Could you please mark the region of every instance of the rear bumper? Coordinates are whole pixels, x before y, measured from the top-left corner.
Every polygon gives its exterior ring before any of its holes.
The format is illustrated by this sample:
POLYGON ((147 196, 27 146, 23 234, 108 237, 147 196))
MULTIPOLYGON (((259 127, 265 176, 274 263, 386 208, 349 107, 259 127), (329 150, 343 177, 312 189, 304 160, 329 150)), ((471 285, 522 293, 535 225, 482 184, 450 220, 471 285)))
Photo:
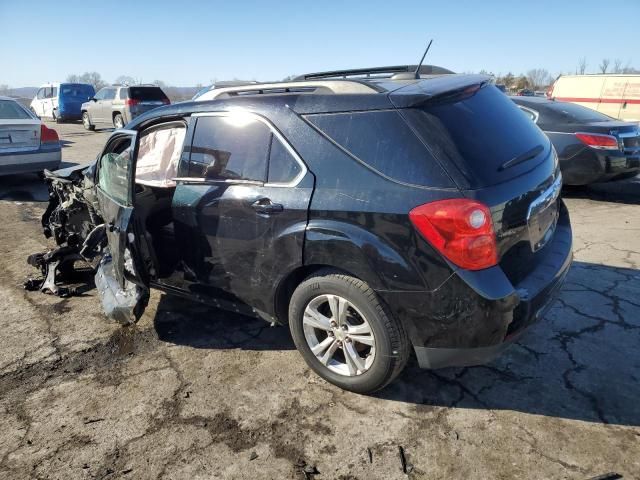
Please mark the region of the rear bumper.
POLYGON ((640 173, 640 155, 626 155, 620 152, 597 151, 592 149, 585 149, 582 154, 576 156, 569 159, 561 159, 560 164, 563 176, 564 183, 570 185, 583 185, 632 177, 640 173))
POLYGON ((42 147, 38 150, 29 152, 0 153, 0 175, 39 172, 45 169, 58 169, 61 162, 61 150, 60 145, 53 147, 42 147))
POLYGON ((554 302, 572 263, 572 234, 566 207, 562 206, 561 213, 553 238, 544 248, 545 253, 536 266, 517 286, 512 284, 499 266, 474 272, 460 271, 453 274, 442 286, 431 292, 379 292, 397 318, 403 322, 413 344, 419 364, 423 368, 438 368, 454 366, 468 366, 486 363, 501 353, 533 324, 542 318, 554 302))

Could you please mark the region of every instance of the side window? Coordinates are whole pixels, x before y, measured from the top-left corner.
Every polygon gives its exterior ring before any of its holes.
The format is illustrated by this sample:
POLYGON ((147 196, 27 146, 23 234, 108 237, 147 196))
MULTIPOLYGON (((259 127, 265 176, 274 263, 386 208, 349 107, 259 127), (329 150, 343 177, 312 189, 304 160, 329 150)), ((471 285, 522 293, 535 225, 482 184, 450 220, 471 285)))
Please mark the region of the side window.
POLYGON ((131 169, 132 137, 119 137, 108 144, 99 161, 98 166, 98 186, 111 198, 119 204, 126 205, 131 203, 129 188, 131 169))
POLYGON ((329 138, 352 156, 376 171, 395 180, 414 185, 430 186, 435 185, 450 185, 450 181, 436 160, 396 111, 372 111, 364 112, 308 115, 307 119, 329 138))
POLYGON ((122 88, 119 90, 119 94, 118 98, 121 99, 126 99, 128 98, 127 93, 128 88, 122 88))
POLYGON ((100 89, 94 96, 94 98, 97 100, 102 100, 104 97, 106 89, 100 89))
POLYGON ((58 93, 58 87, 52 87, 51 92, 51 98, 53 98, 57 97, 58 93))
POLYGON ((268 126, 253 117, 242 114, 232 114, 225 116, 201 117, 197 119, 191 150, 189 166, 189 176, 214 180, 227 180, 232 179, 257 181, 264 182, 266 178, 267 160, 271 138, 271 132, 268 126))
POLYGON ((44 88, 40 88, 37 93, 36 97, 38 98, 36 99, 41 99, 45 98, 45 90, 44 88))
POLYGON ((271 139, 270 155, 268 173, 268 183, 288 183, 294 180, 300 173, 302 169, 300 165, 286 147, 276 136, 272 134, 271 139))
POLYGON ((103 100, 111 100, 115 98, 116 90, 114 89, 108 88, 110 89, 105 89, 104 94, 103 100))

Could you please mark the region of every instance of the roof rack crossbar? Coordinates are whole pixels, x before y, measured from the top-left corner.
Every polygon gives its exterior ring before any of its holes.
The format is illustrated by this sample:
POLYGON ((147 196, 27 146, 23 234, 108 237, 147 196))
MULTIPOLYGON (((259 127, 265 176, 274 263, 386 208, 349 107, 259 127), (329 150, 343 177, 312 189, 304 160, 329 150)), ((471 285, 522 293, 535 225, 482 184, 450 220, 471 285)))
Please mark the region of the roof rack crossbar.
POLYGON ((245 85, 233 87, 215 88, 203 94, 198 100, 211 100, 224 97, 255 94, 260 95, 290 93, 317 93, 340 94, 363 94, 378 93, 380 90, 374 85, 369 85, 361 82, 350 80, 327 80, 325 81, 306 81, 278 82, 261 84, 245 85))

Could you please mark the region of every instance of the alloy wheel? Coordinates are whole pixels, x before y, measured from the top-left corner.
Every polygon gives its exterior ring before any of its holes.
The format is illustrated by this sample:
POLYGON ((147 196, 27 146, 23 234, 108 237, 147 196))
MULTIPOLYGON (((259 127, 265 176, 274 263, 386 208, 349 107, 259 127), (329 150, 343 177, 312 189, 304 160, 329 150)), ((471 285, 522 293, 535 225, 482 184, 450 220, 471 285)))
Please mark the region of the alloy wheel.
POLYGON ((306 306, 303 317, 303 330, 308 346, 319 361, 330 370, 343 376, 356 376, 365 373, 371 366, 375 360, 376 346, 374 333, 368 321, 354 305, 346 299, 337 295, 325 294, 313 298, 306 306))

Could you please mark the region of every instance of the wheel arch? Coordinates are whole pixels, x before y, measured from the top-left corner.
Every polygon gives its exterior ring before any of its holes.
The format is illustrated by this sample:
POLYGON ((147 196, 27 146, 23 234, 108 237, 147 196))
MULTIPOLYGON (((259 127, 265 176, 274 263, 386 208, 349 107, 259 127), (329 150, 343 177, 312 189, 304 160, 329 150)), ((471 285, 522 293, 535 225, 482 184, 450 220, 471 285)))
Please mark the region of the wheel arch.
POLYGON ((307 278, 315 273, 325 269, 330 269, 336 272, 354 277, 364 281, 366 280, 353 273, 334 265, 326 264, 311 264, 309 265, 303 265, 289 272, 279 283, 275 290, 274 303, 274 310, 277 321, 285 326, 289 322, 288 313, 291 297, 296 288, 307 278))

